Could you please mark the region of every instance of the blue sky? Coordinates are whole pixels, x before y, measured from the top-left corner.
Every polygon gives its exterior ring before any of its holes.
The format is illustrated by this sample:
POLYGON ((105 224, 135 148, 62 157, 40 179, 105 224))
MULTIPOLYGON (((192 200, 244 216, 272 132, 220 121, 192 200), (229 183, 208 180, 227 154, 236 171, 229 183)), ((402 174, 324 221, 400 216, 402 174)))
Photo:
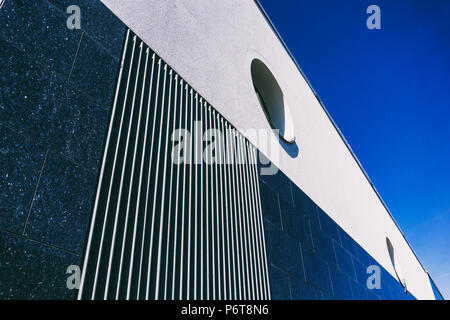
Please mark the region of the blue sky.
POLYGON ((444 296, 450 299, 450 76, 450 0, 345 1, 325 0, 259 0, 326 107, 348 141, 425 267, 430 273, 444 296), (381 30, 370 30, 366 29, 367 7, 374 4, 381 8, 381 30))

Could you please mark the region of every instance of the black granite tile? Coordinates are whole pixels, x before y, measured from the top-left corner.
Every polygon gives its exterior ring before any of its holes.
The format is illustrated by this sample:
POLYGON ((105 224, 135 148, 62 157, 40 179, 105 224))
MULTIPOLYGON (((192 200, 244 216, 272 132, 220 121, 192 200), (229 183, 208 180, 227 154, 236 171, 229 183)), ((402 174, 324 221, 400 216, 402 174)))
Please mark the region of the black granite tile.
POLYGON ((349 276, 355 281, 356 281, 356 276, 351 255, 343 248, 336 242, 333 243, 336 255, 337 265, 339 269, 340 270, 349 276))
POLYGON ((289 279, 287 274, 281 270, 270 265, 268 267, 269 273, 269 277, 271 293, 271 300, 291 300, 290 290, 289 285, 289 279))
POLYGON ((30 141, 22 136, 14 132, 0 123, 0 157, 2 165, 0 167, 0 229, 6 230, 17 233, 22 233, 25 222, 30 206, 36 186, 45 155, 45 149, 41 146, 34 144, 30 141))
POLYGON ((6 1, 0 12, 0 34, 11 41, 17 46, 49 67, 66 78, 70 71, 77 49, 81 33, 81 30, 69 30, 66 25, 66 16, 57 10, 44 0, 22 0, 23 5, 20 7, 16 1, 6 1))
POLYGON ((50 152, 48 155, 34 201, 25 234, 30 238, 45 242, 71 251, 80 253, 83 247, 91 211, 91 204, 94 196, 96 179, 95 175, 88 171, 77 166, 68 160, 54 153, 50 152))
POLYGON ((381 297, 375 293, 375 290, 377 289, 367 289, 367 296, 369 300, 381 300, 381 297))
POLYGON ((81 29, 94 39, 112 55, 118 59, 120 59, 124 37, 126 30, 126 26, 99 0, 47 0, 66 14, 69 5, 76 5, 80 8, 81 20, 81 29))
POLYGON ((304 266, 306 282, 311 284, 319 288, 328 293, 332 294, 332 288, 328 264, 321 258, 312 251, 307 248, 302 247, 302 254, 304 266))
POLYGON ((386 300, 393 300, 392 294, 392 290, 383 280, 381 285, 385 301, 386 300))
POLYGON ((292 195, 291 191, 290 180, 279 168, 276 174, 270 175, 265 175, 259 174, 259 178, 265 182, 272 190, 279 193, 279 197, 287 202, 292 203, 292 195))
POLYGON ((281 222, 279 204, 278 194, 274 191, 268 187, 264 181, 260 180, 260 192, 262 211, 264 217, 270 221, 276 226, 281 227, 281 222))
POLYGON ((337 241, 339 241, 340 237, 339 239, 338 227, 335 221, 324 212, 321 208, 317 207, 317 210, 321 228, 323 231, 325 233, 332 238, 337 241))
POLYGON ((64 85, 62 80, 45 68, 30 59, 24 54, 1 38, 0 39, 0 66, 4 69, 0 75, 0 121, 40 143, 68 156, 92 170, 97 170, 101 156, 109 114, 109 107, 101 107, 91 102, 80 93, 64 85))
POLYGON ((405 293, 405 290, 400 283, 400 282, 393 277, 391 277, 390 284, 389 284, 392 289, 391 292, 392 298, 395 300, 409 300, 410 296, 407 296, 409 295, 405 293))
POLYGON ((71 85, 78 89, 92 98, 99 104, 108 107, 112 105, 114 96, 114 89, 119 68, 119 60, 115 59, 93 41, 86 33, 82 38, 78 52, 69 81, 71 85))
POLYGON ((359 262, 366 266, 366 267, 370 265, 371 263, 370 255, 357 243, 355 243, 356 251, 359 262))
POLYGON ((367 289, 356 282, 352 280, 350 280, 351 287, 353 296, 355 300, 368 300, 367 289))
POLYGON ((326 261, 327 261, 329 265, 337 265, 335 252, 334 249, 333 240, 319 229, 316 227, 312 229, 312 233, 313 245, 315 253, 321 257, 326 261))
POLYGON ((350 283, 350 281, 349 277, 340 271, 335 267, 334 266, 330 266, 330 275, 332 283, 333 289, 333 294, 337 299, 344 300, 350 300, 354 299, 351 288, 350 283))
POLYGON ((300 248, 300 244, 295 241, 265 219, 264 220, 264 229, 266 245, 266 249, 268 262, 288 273, 300 279, 304 279, 304 274, 300 248))
POLYGON ((49 71, 30 59, 23 53, 6 42, 0 36, 0 64, 2 71, 0 77, 0 121, 31 137, 38 142, 46 144, 50 139, 50 137, 57 136, 58 123, 57 119, 58 107, 63 99, 64 93, 62 81, 49 71))
POLYGON ((320 224, 316 207, 316 205, 304 192, 294 185, 293 186, 292 191, 294 202, 295 207, 300 209, 303 213, 303 214, 307 216, 311 223, 311 226, 320 228, 320 224))
POLYGON ((352 256, 357 257, 356 246, 355 247, 356 242, 352 237, 345 232, 342 228, 338 227, 339 235, 340 241, 341 239, 341 244, 352 256))
POLYGON ((54 149, 60 152, 84 166, 96 172, 99 169, 108 123, 110 108, 97 105, 89 100, 78 92, 70 88, 66 88, 65 93, 66 100, 60 105, 60 117, 59 121, 61 124, 58 144, 53 145, 54 149))
POLYGON ((285 200, 280 200, 280 206, 282 217, 283 228, 284 232, 288 233, 291 237, 295 239, 304 245, 312 248, 312 240, 310 227, 308 219, 304 216, 300 210, 296 210, 291 204, 284 201, 285 200))
POLYGON ((0 232, 0 299, 75 299, 77 291, 68 289, 66 285, 67 278, 66 271, 69 265, 80 265, 80 257, 69 253, 40 244, 36 242, 9 234, 0 232))
MULTIPOLYGON (((367 268, 358 261, 354 259, 353 260, 353 264, 356 276, 356 278, 357 282, 364 286, 366 286, 367 281, 368 277, 372 274, 372 271, 369 275, 367 272, 367 268)), ((380 279, 381 277, 381 270, 380 272, 380 279)))
POLYGON ((322 293, 322 300, 340 300, 336 298, 335 297, 323 292, 322 293))
POLYGON ((293 300, 320 300, 322 299, 322 295, 320 291, 315 288, 310 286, 304 282, 300 280, 291 277, 290 279, 289 277, 289 282, 291 291, 291 295, 293 300))

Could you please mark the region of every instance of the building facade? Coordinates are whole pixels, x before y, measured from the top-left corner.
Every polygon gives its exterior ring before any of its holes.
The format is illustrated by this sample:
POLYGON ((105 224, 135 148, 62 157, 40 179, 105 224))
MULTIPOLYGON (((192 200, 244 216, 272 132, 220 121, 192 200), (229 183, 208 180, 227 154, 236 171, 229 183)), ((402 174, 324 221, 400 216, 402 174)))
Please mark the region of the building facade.
POLYGON ((254 1, 176 1, 6 0, 0 9, 0 66, 0 148, 2 152, 0 239, 0 299, 426 299, 442 298, 358 161, 259 4, 254 1), (79 266, 80 281, 73 280, 79 266))

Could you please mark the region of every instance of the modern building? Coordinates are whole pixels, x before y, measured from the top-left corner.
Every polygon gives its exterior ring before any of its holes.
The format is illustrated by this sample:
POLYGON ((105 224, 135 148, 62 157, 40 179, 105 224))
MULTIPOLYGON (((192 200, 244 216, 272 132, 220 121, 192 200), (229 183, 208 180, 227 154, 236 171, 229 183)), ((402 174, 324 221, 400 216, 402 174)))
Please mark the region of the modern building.
POLYGON ((0 213, 0 299, 414 299, 443 299, 356 157, 257 0, 196 1, 138 0, 5 0, 0 7, 0 213))

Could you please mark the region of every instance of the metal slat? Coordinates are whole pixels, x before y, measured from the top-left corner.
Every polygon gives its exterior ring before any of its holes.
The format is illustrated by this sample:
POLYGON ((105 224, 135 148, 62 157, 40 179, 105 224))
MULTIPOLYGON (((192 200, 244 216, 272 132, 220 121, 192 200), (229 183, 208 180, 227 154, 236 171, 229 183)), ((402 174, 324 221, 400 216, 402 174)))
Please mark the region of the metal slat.
POLYGON ((232 297, 235 301, 240 296, 240 284, 239 287, 239 296, 237 287, 240 282, 240 272, 238 268, 239 264, 238 255, 236 255, 235 236, 234 227, 236 223, 235 221, 236 207, 236 196, 234 188, 234 177, 232 171, 234 167, 234 162, 231 153, 232 153, 232 149, 230 145, 230 140, 229 135, 230 131, 226 122, 222 127, 225 136, 227 163, 228 168, 227 172, 228 178, 229 204, 230 202, 229 211, 229 218, 227 222, 231 228, 231 251, 232 261, 233 283, 233 295, 232 297), (239 277, 238 279, 239 283, 236 283, 237 273, 239 277))
POLYGON ((261 263, 259 253, 259 246, 256 239, 256 231, 257 233, 255 217, 256 213, 256 208, 254 186, 253 176, 250 168, 254 160, 251 157, 251 151, 252 146, 246 140, 245 144, 246 154, 248 161, 246 165, 246 174, 248 178, 250 199, 251 209, 250 222, 251 226, 251 230, 250 234, 252 239, 252 244, 253 256, 255 275, 254 279, 256 288, 255 297, 257 300, 261 299, 261 275, 260 271, 261 263))
POLYGON ((234 134, 232 130, 227 123, 226 131, 228 140, 228 152, 231 168, 231 172, 233 195, 233 220, 235 245, 236 263, 235 271, 237 271, 238 276, 238 280, 237 284, 239 295, 235 298, 242 299, 243 297, 242 291, 243 287, 241 280, 241 265, 242 267, 240 256, 241 252, 240 248, 241 248, 239 239, 238 222, 238 212, 239 208, 237 191, 236 172, 236 165, 234 139, 234 134))
POLYGON ((249 174, 251 182, 251 187, 253 192, 251 192, 252 196, 253 214, 252 213, 253 227, 253 233, 256 253, 257 259, 256 257, 258 272, 258 277, 257 281, 258 287, 258 294, 256 299, 263 299, 264 295, 263 290, 262 265, 261 254, 261 244, 259 243, 257 217, 258 215, 257 210, 257 206, 256 191, 257 193, 255 182, 255 178, 257 179, 257 176, 255 177, 255 172, 253 171, 253 167, 255 164, 255 160, 253 157, 253 153, 254 151, 252 146, 247 143, 247 149, 249 157, 250 165, 248 166, 249 174))
MULTIPOLYGON (((170 184, 169 188, 168 209, 168 218, 166 246, 165 263, 165 269, 164 292, 164 299, 166 300, 168 296, 167 292, 169 287, 168 285, 169 273, 169 261, 170 251, 171 219, 173 214, 175 219, 177 213, 176 208, 174 213, 172 210, 172 198, 174 186, 173 182, 174 176, 174 165, 175 164, 171 163, 170 170, 170 184)), ((177 114, 177 107, 178 79, 178 75, 175 75, 173 83, 171 80, 171 86, 174 82, 174 100, 172 104, 173 108, 173 119, 172 130, 175 130, 176 126, 177 114)), ((174 148, 174 141, 172 138, 171 149, 172 151, 174 148)), ((174 271, 171 276, 174 277, 174 271)), ((178 177, 177 180, 178 183, 178 177)))
POLYGON ((224 202, 226 201, 225 196, 223 192, 223 159, 222 138, 220 128, 220 118, 219 114, 217 114, 214 121, 217 135, 216 136, 216 161, 218 161, 219 175, 220 211, 220 219, 219 216, 219 210, 217 213, 218 220, 220 221, 220 233, 221 251, 220 256, 222 259, 222 278, 219 282, 222 283, 222 289, 223 299, 227 298, 226 284, 227 280, 226 268, 225 249, 225 241, 224 226, 225 228, 224 219, 224 202))
MULTIPOLYGON (((180 184, 184 187, 180 180, 180 172, 182 168, 179 164, 177 167, 177 182, 181 182, 178 186, 179 192, 177 192, 176 197, 175 208, 174 235, 173 240, 174 238, 173 262, 172 289, 172 300, 175 300, 176 285, 177 271, 176 273, 177 259, 179 256, 177 248, 178 232, 178 227, 179 205, 179 198, 185 193, 181 191, 180 184)), ((178 129, 182 128, 183 110, 183 80, 181 79, 177 84, 177 88, 180 87, 179 93, 179 97, 180 101, 179 106, 179 122, 178 129)), ((178 136, 178 141, 181 145, 181 133, 182 132, 178 131, 179 135, 178 136)), ((185 163, 182 164, 184 169, 185 163)))
POLYGON ((250 235, 250 223, 249 219, 250 213, 249 195, 248 189, 249 185, 246 174, 245 168, 248 161, 246 157, 246 153, 242 135, 239 136, 240 152, 242 161, 241 166, 242 177, 244 182, 244 192, 246 212, 244 223, 245 223, 246 229, 247 253, 249 258, 250 276, 249 280, 251 289, 250 299, 254 299, 255 295, 255 291, 254 270, 253 271, 254 265, 254 258, 252 252, 252 245, 250 235))
MULTIPOLYGON (((181 239, 180 256, 180 270, 179 293, 179 300, 183 299, 183 274, 184 258, 183 260, 184 252, 184 241, 185 235, 184 237, 185 221, 185 214, 186 208, 185 210, 186 198, 185 200, 187 182, 186 181, 187 173, 186 175, 187 169, 186 162, 183 162, 183 189, 182 212, 181 239)), ((184 103, 185 107, 184 120, 184 128, 187 128, 188 114, 188 87, 185 83, 184 88, 184 98, 185 96, 184 103)), ((187 141, 188 140, 184 139, 184 153, 187 149, 187 141)), ((181 86, 183 87, 183 81, 181 86)))
POLYGON ((244 226, 244 217, 245 213, 244 206, 243 191, 242 174, 240 165, 241 163, 240 150, 238 141, 239 139, 235 129, 233 128, 232 140, 235 147, 236 155, 235 163, 235 167, 238 200, 238 214, 239 236, 239 242, 241 258, 242 280, 243 290, 243 294, 242 299, 249 299, 249 294, 250 286, 249 282, 248 257, 246 250, 247 250, 245 233, 244 226), (245 262, 243 261, 245 256, 245 262))
MULTIPOLYGON (((205 193, 206 197, 205 202, 205 212, 206 228, 205 232, 206 248, 206 270, 205 274, 206 280, 206 299, 209 300, 210 298, 210 265, 209 252, 210 248, 209 244, 210 234, 209 224, 210 218, 210 195, 211 195, 209 187, 210 181, 210 172, 209 167, 206 163, 205 167, 205 193)), ((204 116, 203 120, 204 124, 205 136, 206 138, 206 133, 209 128, 208 123, 208 115, 209 115, 207 103, 205 101, 203 104, 204 112, 204 116)), ((208 154, 205 155, 208 159, 208 154)), ((207 159, 205 159, 205 163, 207 159)))
MULTIPOLYGON (((263 263, 265 279, 265 298, 271 300, 270 287, 267 259, 265 240, 264 230, 262 216, 261 201, 260 192, 259 181, 257 173, 257 167, 255 163, 254 170, 256 178, 256 184, 258 192, 255 193, 257 197, 258 211, 258 220, 259 228, 258 228, 260 235, 260 247, 263 253, 262 256, 264 261, 263 263)), ((253 156, 256 164, 256 151, 253 156)))
POLYGON ((226 229, 226 236, 227 260, 228 282, 228 299, 233 299, 232 290, 233 292, 232 279, 231 259, 230 248, 231 244, 230 243, 230 227, 228 203, 231 198, 231 194, 228 189, 229 185, 229 180, 228 162, 226 144, 226 133, 224 129, 224 122, 223 118, 220 118, 220 129, 222 133, 222 137, 221 141, 222 145, 222 149, 225 153, 223 159, 224 163, 223 167, 224 173, 224 180, 223 184, 225 191, 224 190, 225 198, 225 224, 222 219, 222 223, 226 229))

